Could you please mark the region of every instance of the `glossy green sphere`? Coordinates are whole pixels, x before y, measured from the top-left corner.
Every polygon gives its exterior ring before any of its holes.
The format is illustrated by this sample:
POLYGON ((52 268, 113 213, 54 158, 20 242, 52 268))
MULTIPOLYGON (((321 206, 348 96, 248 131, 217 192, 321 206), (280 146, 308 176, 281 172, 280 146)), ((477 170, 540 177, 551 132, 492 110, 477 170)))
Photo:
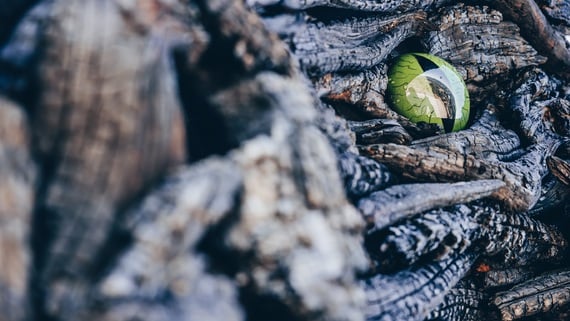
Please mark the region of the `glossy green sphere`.
POLYGON ((430 54, 418 53, 409 53, 398 57, 388 72, 388 93, 391 106, 394 110, 416 123, 423 122, 437 124, 446 132, 458 131, 465 128, 469 118, 470 106, 468 91, 462 78, 455 68, 442 59, 430 54))

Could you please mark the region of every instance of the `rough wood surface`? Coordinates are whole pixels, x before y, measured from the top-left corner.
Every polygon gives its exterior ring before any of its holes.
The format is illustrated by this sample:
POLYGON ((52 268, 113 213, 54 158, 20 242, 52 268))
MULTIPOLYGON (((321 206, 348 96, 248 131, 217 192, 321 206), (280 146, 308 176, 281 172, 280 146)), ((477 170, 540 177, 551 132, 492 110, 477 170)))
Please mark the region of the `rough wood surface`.
MULTIPOLYGON (((501 12, 484 7, 473 7, 460 5, 455 7, 445 7, 434 23, 437 27, 437 31, 432 31, 427 34, 424 40, 430 53, 442 57, 456 66, 464 78, 473 83, 483 83, 499 75, 507 73, 510 69, 543 64, 547 59, 537 54, 536 50, 531 46, 520 36, 518 27, 512 22, 503 21, 501 12), (495 55, 490 56, 490 51, 495 55)), ((476 99, 481 97, 472 97, 476 99)))
POLYGON ((476 321, 483 320, 489 313, 486 306, 486 298, 485 294, 477 290, 460 287, 456 287, 449 292, 444 298, 443 302, 425 319, 428 320, 465 321, 476 321))
POLYGON ((387 2, 371 0, 284 0, 246 0, 249 5, 254 6, 265 6, 278 4, 293 9, 305 9, 318 6, 333 7, 378 12, 398 12, 415 10, 420 9, 425 9, 435 4, 444 3, 446 0, 417 0, 395 1, 387 1, 387 2))
POLYGON ((478 1, 460 2, 424 0, 208 0, 69 0, 5 1, 0 7, 0 221, 0 321, 149 320, 315 321, 320 320, 483 320, 514 319, 559 321, 568 319, 567 281, 563 275, 568 267, 567 245, 570 143, 570 87, 564 65, 570 31, 568 1, 478 1), (442 135, 435 125, 415 124, 391 110, 385 99, 387 69, 397 55, 413 51, 436 53, 457 66, 473 97, 471 119, 466 130, 442 135))
POLYGON ((535 1, 529 0, 518 0, 510 1, 500 0, 493 3, 518 24, 522 29, 522 33, 528 40, 532 44, 541 52, 548 56, 557 67, 568 70, 570 64, 570 53, 567 42, 561 34, 554 30, 535 1))
POLYGON ((29 302, 30 297, 28 291, 29 274, 31 258, 28 240, 31 236, 32 211, 35 198, 34 184, 36 183, 36 171, 35 166, 32 162, 29 144, 31 138, 27 118, 20 105, 0 96, 0 228, 0 309, 2 313, 0 317, 1 321, 22 320, 28 317, 30 307, 29 302))
POLYGON ((373 17, 354 18, 346 20, 327 22, 317 21, 313 22, 309 19, 305 23, 285 39, 290 43, 293 52, 299 60, 302 69, 311 75, 317 76, 332 72, 345 71, 359 71, 374 67, 386 59, 388 55, 403 41, 417 33, 426 17, 424 13, 419 12, 380 19, 373 17))
POLYGON ((357 206, 369 225, 373 225, 375 229, 380 229, 396 223, 397 221, 410 216, 433 208, 449 206, 458 203, 467 203, 482 198, 490 196, 505 185, 501 180, 482 180, 480 181, 436 184, 438 183, 414 184, 408 185, 404 184, 393 186, 377 192, 372 193, 368 196, 360 199, 357 206))
POLYGON ((37 197, 37 219, 42 222, 34 233, 42 234, 48 241, 38 245, 38 264, 48 292, 46 306, 50 313, 63 315, 82 301, 81 297, 88 287, 87 282, 98 273, 97 268, 105 254, 105 245, 117 216, 124 207, 175 164, 180 164, 185 158, 185 134, 169 57, 165 55, 165 39, 154 39, 151 33, 137 31, 135 22, 124 19, 115 3, 108 1, 56 1, 42 4, 48 6, 43 29, 38 30, 45 45, 38 60, 37 81, 43 84, 31 119, 35 152, 41 164, 41 181, 37 197), (121 47, 116 43, 129 43, 121 47))
POLYGON ((392 275, 385 275, 379 274, 361 282, 367 296, 367 305, 365 311, 368 320, 415 320, 420 321, 427 317, 428 313, 442 302, 446 293, 468 272, 475 258, 473 254, 454 256, 449 259, 429 264, 425 266, 401 271, 392 275))
POLYGON ((570 297, 568 288, 570 283, 570 276, 568 271, 560 271, 556 272, 548 273, 522 283, 507 291, 501 292, 497 294, 492 303, 498 307, 503 320, 510 321, 518 318, 531 316, 540 312, 544 312, 562 307, 568 304, 570 297))

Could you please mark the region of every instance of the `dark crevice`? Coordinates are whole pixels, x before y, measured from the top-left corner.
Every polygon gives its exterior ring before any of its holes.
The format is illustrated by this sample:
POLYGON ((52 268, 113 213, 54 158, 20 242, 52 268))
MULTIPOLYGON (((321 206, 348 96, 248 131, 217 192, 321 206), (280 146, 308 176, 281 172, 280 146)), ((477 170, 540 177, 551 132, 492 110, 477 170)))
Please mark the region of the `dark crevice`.
POLYGON ((228 138, 228 130, 225 125, 224 119, 208 101, 201 84, 197 78, 189 74, 188 68, 186 57, 183 52, 175 52, 174 57, 175 66, 177 73, 177 77, 180 101, 183 109, 182 112, 185 124, 188 160, 191 163, 212 155, 222 155, 234 147, 230 142, 228 138))
POLYGON ((0 47, 3 46, 21 19, 30 8, 39 1, 37 0, 3 0, 0 6, 0 47))

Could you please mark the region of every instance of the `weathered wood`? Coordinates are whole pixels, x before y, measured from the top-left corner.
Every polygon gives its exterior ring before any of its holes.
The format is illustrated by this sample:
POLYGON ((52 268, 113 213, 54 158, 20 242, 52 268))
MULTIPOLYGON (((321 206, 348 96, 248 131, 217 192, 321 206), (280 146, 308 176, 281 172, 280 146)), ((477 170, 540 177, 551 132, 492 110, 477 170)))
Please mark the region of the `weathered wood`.
POLYGON ((62 1, 51 2, 41 35, 44 45, 37 69, 37 81, 43 84, 31 118, 35 151, 41 164, 41 184, 38 195, 38 220, 42 220, 44 228, 33 232, 53 236, 35 250, 42 254, 40 270, 48 292, 46 306, 49 313, 74 319, 66 313, 83 304, 82 293, 88 289, 87 281, 97 273, 96 268, 104 255, 104 245, 120 210, 158 179, 170 168, 185 160, 185 136, 180 106, 176 93, 176 85, 168 52, 169 40, 160 36, 166 33, 158 22, 155 30, 146 29, 138 19, 152 19, 148 12, 128 11, 135 8, 121 8, 111 1, 62 1), (131 19, 124 19, 131 13, 131 19))
POLYGON ((423 267, 404 270, 392 275, 377 275, 362 281, 361 285, 366 292, 367 304, 365 311, 368 320, 380 320, 384 321, 395 320, 401 320, 420 321, 427 317, 430 311, 438 306, 443 300, 445 296, 462 277, 467 273, 476 257, 472 253, 452 257, 446 260, 429 264, 423 267))
POLYGON ((399 220, 410 216, 433 208, 449 206, 459 203, 465 203, 489 196, 506 185, 501 180, 481 180, 481 181, 450 183, 403 184, 390 187, 362 198, 358 201, 357 206, 363 215, 369 225, 374 226, 374 229, 380 229, 393 224, 399 220))
POLYGON ((365 242, 368 252, 378 265, 377 270, 384 272, 394 272, 423 260, 423 261, 444 260, 456 254, 465 252, 467 248, 471 246, 473 241, 480 239, 482 235, 481 227, 474 218, 476 214, 469 208, 465 206, 458 206, 450 210, 436 209, 419 215, 388 227, 384 230, 375 231, 367 235, 365 242))
POLYGON ((495 288, 515 285, 519 283, 523 282, 533 277, 538 273, 531 268, 527 267, 519 267, 503 269, 493 269, 492 266, 490 271, 484 273, 482 282, 484 288, 495 288))
MULTIPOLYGON (((566 200, 570 199, 570 188, 569 188, 551 173, 557 170, 553 169, 549 166, 551 172, 543 180, 541 195, 535 206, 528 213, 533 216, 537 216, 545 214, 547 215, 552 212, 560 212, 560 210, 567 202, 566 200)), ((547 158, 547 164, 550 164, 549 160, 547 158)))
POLYGON ((384 97, 387 86, 387 65, 382 63, 371 68, 359 72, 343 73, 330 73, 318 78, 313 82, 318 95, 321 99, 334 106, 340 114, 349 119, 360 120, 369 118, 388 119, 396 120, 409 134, 416 138, 420 138, 428 136, 432 136, 440 132, 440 128, 436 125, 424 124, 414 124, 406 118, 398 114, 387 106, 385 102, 384 97))
POLYGON ((0 310, 2 310, 0 317, 1 321, 23 320, 29 317, 30 306, 29 304, 30 294, 28 290, 29 285, 31 262, 30 242, 33 204, 35 199, 36 168, 32 161, 29 145, 31 137, 27 118, 20 106, 0 95, 0 240, 0 310))
POLYGON ((540 312, 544 312, 561 307, 569 303, 570 299, 570 272, 564 270, 553 272, 548 273, 522 283, 506 291, 497 293, 492 303, 499 309, 503 320, 509 321, 524 317, 532 316, 540 312))
POLYGON ((426 318, 426 321, 432 320, 447 321, 478 321, 486 319, 490 311, 486 307, 486 302, 487 298, 484 292, 467 288, 460 287, 456 287, 449 292, 444 298, 443 302, 426 318))
MULTIPOLYGON (((493 295, 497 288, 474 281, 469 288, 451 288, 469 272, 476 256, 486 263, 478 271, 519 267, 522 275, 549 261, 566 266, 566 237, 561 231, 568 213, 566 170, 570 91, 565 81, 538 70, 515 70, 544 62, 513 23, 501 20, 502 12, 480 6, 483 1, 469 1, 470 6, 442 1, 249 0, 264 19, 245 8, 244 1, 90 0, 44 0, 16 24, 29 2, 8 1, 0 12, 16 12, 10 21, 0 19, 0 94, 0 140, 0 194, 20 202, 0 202, 0 217, 21 227, 6 224, 0 238, 12 250, 0 252, 0 320, 46 320, 272 320, 421 320, 427 316, 456 320, 464 318, 494 319, 481 296, 493 295), (452 58, 471 86, 475 119, 469 129, 441 136, 432 125, 414 124, 390 110, 384 101, 387 66, 394 55, 424 48, 452 58), (393 142, 410 146, 384 144, 382 157, 358 155, 357 145, 393 142), (371 263, 362 245, 363 219, 350 203, 358 204, 370 226, 366 237, 371 263), (15 134, 24 137, 29 118, 31 136, 5 151, 15 134), (494 178, 493 181, 454 183, 459 180, 494 178), (33 208, 32 247, 27 242, 33 208), (359 290, 355 274, 367 275, 359 290), (451 182, 444 184, 419 184, 421 180, 451 182), (32 296, 31 315, 26 315, 28 297, 32 296), (37 181, 30 153, 39 166, 37 181), (492 195, 497 201, 474 201, 492 195), (5 45, 1 35, 11 36, 5 45)), ((566 5, 558 1, 540 2, 552 24, 564 31, 566 5)), ((521 280, 507 274, 496 277, 502 289, 521 280)), ((540 307, 541 318, 564 318, 564 314, 548 316, 540 307)), ((523 304, 536 307, 533 296, 523 304)), ((510 311, 518 302, 501 306, 510 311)))
POLYGON ((496 261, 511 267, 530 265, 537 262, 555 262, 561 259, 564 252, 568 246, 568 242, 560 230, 553 226, 532 218, 525 214, 505 214, 497 211, 492 208, 483 207, 483 214, 478 216, 478 220, 480 221, 483 228, 484 251, 486 255, 491 256, 496 261))
POLYGON ((570 137, 570 102, 566 99, 557 99, 548 104, 548 109, 547 113, 552 114, 553 130, 558 134, 563 136, 570 137))
POLYGON ((397 121, 386 119, 371 119, 373 120, 361 121, 351 121, 348 123, 351 130, 355 133, 357 144, 366 144, 385 143, 408 144, 414 139, 407 132, 397 121))
POLYGON ((189 319, 214 320, 226 319, 236 321, 244 319, 244 314, 238 302, 238 288, 230 278, 208 272, 208 263, 204 256, 197 253, 199 242, 216 226, 235 215, 236 199, 242 191, 243 178, 235 163, 226 160, 212 159, 191 167, 179 169, 146 198, 139 207, 130 211, 121 227, 122 232, 132 237, 132 245, 118 258, 118 262, 111 270, 94 288, 92 295, 97 304, 96 308, 79 313, 82 320, 130 320, 134 319, 155 320, 189 319))
POLYGON ((570 163, 560 158, 555 156, 551 156, 551 157, 547 159, 547 164, 552 174, 556 177, 563 183, 567 186, 570 186, 570 163))
POLYGON ((540 261, 556 261, 567 246, 567 241, 558 229, 543 223, 524 214, 504 213, 496 207, 467 204, 429 211, 396 223, 384 229, 377 230, 373 228, 366 237, 365 244, 370 255, 376 261, 378 271, 391 272, 411 265, 421 261, 438 260, 444 259, 456 253, 462 253, 468 250, 470 246, 475 245, 481 255, 491 256, 496 262, 510 266, 528 265, 540 261))
POLYGON ((309 74, 317 76, 332 72, 345 71, 359 71, 373 67, 383 62, 387 57, 401 42, 417 33, 420 29, 426 17, 425 13, 419 12, 379 19, 375 16, 328 22, 307 20, 302 27, 297 30, 286 41, 290 42, 293 52, 299 61, 302 69, 309 74))
POLYGON ((348 196, 351 197, 358 198, 370 193, 384 188, 393 184, 394 183, 393 174, 383 165, 369 158, 351 153, 345 153, 339 156, 339 169, 344 182, 345 189, 348 196))
POLYGON ((521 29, 522 35, 534 46, 551 60, 551 63, 559 68, 566 70, 570 67, 570 52, 563 36, 554 30, 534 0, 519 0, 509 1, 501 0, 492 2, 493 5, 498 7, 505 15, 517 23, 521 29))
POLYGON ((438 5, 446 2, 446 0, 416 0, 394 1, 359 0, 273 0, 246 0, 250 6, 261 8, 272 5, 282 5, 288 8, 295 9, 306 9, 319 6, 340 8, 378 12, 402 12, 421 9, 426 9, 431 6, 438 5))
MULTIPOLYGON (((493 79, 512 70, 544 63, 546 59, 538 54, 519 34, 519 29, 514 23, 504 21, 501 12, 484 7, 473 7, 460 4, 453 7, 445 7, 440 14, 435 16, 436 31, 430 31, 425 37, 424 41, 430 53, 442 57, 457 67, 458 71, 468 83, 481 84, 493 79)), ((474 94, 472 99, 477 100, 481 99, 474 94)))
POLYGON ((501 179, 506 183, 506 187, 493 196, 504 202, 513 209, 525 211, 532 207, 537 201, 540 195, 541 177, 544 172, 543 165, 546 151, 542 148, 535 147, 530 149, 522 156, 514 162, 505 162, 480 160, 473 156, 436 147, 412 147, 390 144, 368 146, 362 149, 368 156, 388 166, 391 170, 401 172, 404 176, 414 179, 424 181, 446 182, 488 179, 501 179))

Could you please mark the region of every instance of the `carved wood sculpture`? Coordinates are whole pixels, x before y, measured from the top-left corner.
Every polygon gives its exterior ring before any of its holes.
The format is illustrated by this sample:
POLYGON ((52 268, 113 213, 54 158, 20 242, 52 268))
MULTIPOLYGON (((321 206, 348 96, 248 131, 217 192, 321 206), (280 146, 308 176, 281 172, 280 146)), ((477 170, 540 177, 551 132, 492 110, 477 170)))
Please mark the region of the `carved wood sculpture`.
POLYGON ((201 320, 298 320, 418 320, 566 320, 570 314, 568 240, 570 209, 570 1, 328 0, 44 0, 28 1, 6 0, 0 10, 0 320, 201 320), (387 69, 394 57, 410 51, 430 52, 451 62, 465 80, 472 97, 472 114, 468 129, 444 134, 437 125, 411 122, 386 106, 387 69))

